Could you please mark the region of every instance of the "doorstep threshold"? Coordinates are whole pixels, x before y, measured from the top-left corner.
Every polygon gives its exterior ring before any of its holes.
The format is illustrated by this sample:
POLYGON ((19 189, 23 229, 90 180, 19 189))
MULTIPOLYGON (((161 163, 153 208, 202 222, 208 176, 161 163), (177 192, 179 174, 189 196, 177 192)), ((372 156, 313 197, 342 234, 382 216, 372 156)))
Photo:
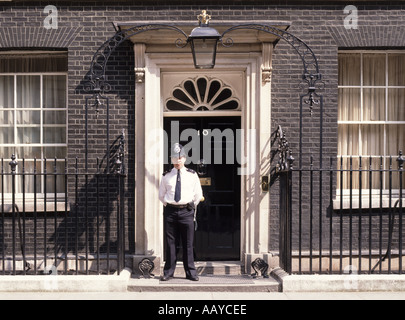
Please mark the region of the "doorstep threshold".
MULTIPOLYGON (((243 274, 243 266, 242 262, 238 261, 196 261, 195 264, 198 275, 232 275, 234 276, 243 274)), ((182 261, 177 262, 176 270, 174 276, 185 277, 185 274, 182 261)), ((162 262, 161 267, 161 272, 163 272, 164 262, 162 262)))

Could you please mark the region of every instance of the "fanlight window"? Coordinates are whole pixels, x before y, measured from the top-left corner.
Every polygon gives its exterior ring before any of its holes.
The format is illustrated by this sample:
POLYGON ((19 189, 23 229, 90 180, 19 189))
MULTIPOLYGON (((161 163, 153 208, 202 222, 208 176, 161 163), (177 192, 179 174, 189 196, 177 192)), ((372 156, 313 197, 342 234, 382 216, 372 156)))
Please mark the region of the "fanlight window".
POLYGON ((229 110, 240 111, 240 104, 239 99, 234 96, 234 93, 231 87, 225 84, 220 79, 211 79, 207 77, 198 77, 194 79, 187 79, 180 85, 174 88, 170 97, 166 102, 166 109, 169 111, 202 111, 225 110, 229 110))

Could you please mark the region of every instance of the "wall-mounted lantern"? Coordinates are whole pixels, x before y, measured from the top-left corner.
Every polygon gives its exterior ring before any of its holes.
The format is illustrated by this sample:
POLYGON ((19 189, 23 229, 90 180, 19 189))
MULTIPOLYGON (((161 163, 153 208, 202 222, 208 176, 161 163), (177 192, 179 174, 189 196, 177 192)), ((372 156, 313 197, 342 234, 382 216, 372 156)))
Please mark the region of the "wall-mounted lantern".
POLYGON ((219 40, 221 40, 221 36, 217 30, 213 28, 209 27, 209 22, 211 18, 206 12, 207 11, 203 10, 202 14, 198 16, 199 22, 200 22, 199 27, 194 28, 189 36, 187 40, 191 47, 194 63, 196 69, 210 69, 214 68, 216 59, 217 45, 219 40))

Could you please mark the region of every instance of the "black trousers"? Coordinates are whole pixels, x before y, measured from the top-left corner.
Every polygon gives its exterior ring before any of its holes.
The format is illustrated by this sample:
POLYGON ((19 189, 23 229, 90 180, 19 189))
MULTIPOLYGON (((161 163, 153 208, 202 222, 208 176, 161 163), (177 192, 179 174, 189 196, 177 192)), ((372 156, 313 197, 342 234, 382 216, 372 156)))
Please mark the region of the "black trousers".
POLYGON ((186 208, 180 209, 166 206, 164 210, 165 238, 166 236, 166 260, 164 268, 164 275, 167 277, 173 276, 175 271, 177 260, 177 254, 176 245, 182 241, 183 253, 183 263, 187 278, 188 277, 196 277, 196 270, 194 260, 193 248, 194 244, 194 209, 190 210, 186 208))

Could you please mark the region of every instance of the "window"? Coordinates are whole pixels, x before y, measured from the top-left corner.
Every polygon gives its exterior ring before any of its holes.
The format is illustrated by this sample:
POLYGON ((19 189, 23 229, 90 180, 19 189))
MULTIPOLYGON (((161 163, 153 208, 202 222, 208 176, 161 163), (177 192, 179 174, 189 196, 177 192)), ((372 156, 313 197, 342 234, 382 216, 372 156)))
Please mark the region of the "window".
MULTIPOLYGON (((0 52, 0 158, 4 158, 4 171, 9 172, 8 163, 11 155, 15 154, 19 163, 17 167, 17 172, 22 172, 23 166, 22 159, 25 159, 25 172, 34 173, 34 163, 36 163, 36 172, 41 173, 46 168, 47 172, 54 172, 56 158, 56 168, 59 173, 64 172, 65 158, 67 154, 67 54, 58 52, 23 53, 19 52, 0 52)), ((34 177, 30 175, 25 177, 25 193, 31 193, 35 192, 40 193, 44 192, 44 175, 39 175, 36 180, 36 190, 34 186, 34 177)), ((46 193, 55 193, 53 177, 48 177, 46 193)), ((56 187, 59 194, 64 192, 64 182, 61 175, 56 187)), ((4 192, 11 193, 11 180, 6 178, 4 192)), ((16 184, 17 192, 21 192, 22 188, 20 179, 17 179, 16 184)))
POLYGON ((191 72, 163 71, 161 74, 161 84, 162 106, 164 117, 183 116, 187 116, 192 113, 209 116, 237 116, 241 115, 243 109, 246 104, 246 81, 245 73, 241 71, 220 71, 212 70, 202 75, 197 72, 191 72))
MULTIPOLYGON (((405 150, 405 52, 385 51, 347 51, 339 53, 339 82, 338 123, 338 165, 340 169, 340 159, 343 158, 343 169, 350 169, 350 157, 352 157, 352 168, 358 170, 360 157, 362 157, 362 167, 368 169, 370 156, 372 160, 372 168, 378 170, 382 164, 383 170, 388 170, 390 166, 390 156, 392 156, 392 168, 397 169, 397 159, 399 150, 405 150)), ((344 173, 343 186, 338 180, 338 189, 350 189, 349 173, 344 173)), ((389 174, 384 171, 382 190, 388 189, 389 181, 389 174)), ((359 188, 358 172, 353 174, 352 185, 353 190, 359 188)), ((368 174, 363 174, 362 179, 362 189, 369 189, 368 174)), ((380 181, 375 177, 372 181, 372 189, 380 190, 380 181)), ((398 177, 392 177, 393 189, 399 189, 399 182, 398 177)))
POLYGON ((240 105, 238 99, 234 97, 232 88, 226 85, 220 79, 211 79, 205 76, 201 76, 193 79, 188 79, 179 86, 173 89, 172 96, 166 101, 166 109, 170 111, 201 111, 224 110, 240 110, 240 105))

